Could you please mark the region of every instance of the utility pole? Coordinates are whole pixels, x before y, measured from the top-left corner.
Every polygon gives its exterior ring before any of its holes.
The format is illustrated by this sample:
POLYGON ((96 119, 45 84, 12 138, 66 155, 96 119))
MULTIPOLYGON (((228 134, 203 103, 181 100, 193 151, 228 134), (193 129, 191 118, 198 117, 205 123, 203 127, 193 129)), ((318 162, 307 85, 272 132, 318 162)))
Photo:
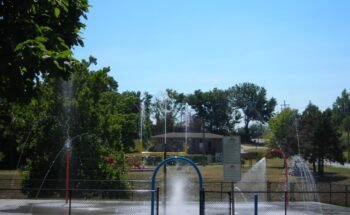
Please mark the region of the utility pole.
MULTIPOLYGON (((164 160, 166 159, 167 155, 167 106, 166 97, 164 100, 164 133, 164 160)), ((166 203, 167 179, 167 174, 166 163, 163 168, 164 176, 164 211, 166 214, 166 203)))
POLYGON ((281 110, 282 112, 285 108, 289 107, 289 104, 286 104, 286 102, 284 99, 283 104, 279 105, 281 106, 281 110))
POLYGON ((348 163, 350 163, 350 139, 349 135, 350 129, 349 124, 348 127, 348 163))
POLYGON ((187 147, 188 131, 188 120, 189 122, 188 115, 188 103, 186 103, 185 106, 185 142, 183 151, 184 151, 186 155, 187 153, 187 147))
MULTIPOLYGON (((346 109, 346 114, 345 118, 346 122, 345 120, 346 125, 344 125, 348 128, 346 129, 347 131, 347 146, 348 144, 347 151, 348 155, 347 156, 347 162, 350 163, 350 139, 349 135, 350 129, 350 117, 349 104, 347 104, 346 109)), ((349 95, 348 93, 348 97, 349 99, 349 95)))
POLYGON ((347 98, 346 99, 344 102, 344 106, 343 108, 345 117, 344 118, 345 122, 345 126, 344 126, 347 132, 347 162, 350 163, 350 139, 349 135, 350 129, 350 106, 350 97, 349 99, 350 93, 346 93, 347 98))

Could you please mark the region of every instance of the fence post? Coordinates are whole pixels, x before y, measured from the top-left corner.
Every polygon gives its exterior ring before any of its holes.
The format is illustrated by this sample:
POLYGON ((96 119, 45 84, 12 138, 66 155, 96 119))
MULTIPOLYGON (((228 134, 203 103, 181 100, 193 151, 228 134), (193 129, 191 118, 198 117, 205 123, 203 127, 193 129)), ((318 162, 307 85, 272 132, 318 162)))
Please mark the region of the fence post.
POLYGON ((232 193, 231 192, 227 192, 227 193, 229 196, 229 214, 232 215, 232 208, 231 210, 232 204, 232 194, 231 196, 232 193))
POLYGON ((235 183, 231 182, 231 191, 232 195, 231 193, 232 199, 232 208, 231 206, 232 211, 232 215, 235 215, 235 197, 234 184, 235 183))
POLYGON ((346 186, 346 190, 345 188, 346 192, 345 190, 346 194, 346 208, 348 205, 348 185, 344 185, 346 186))
POLYGON ((71 215, 71 202, 72 194, 72 190, 69 190, 69 210, 68 214, 71 215))
POLYGON ((258 195, 256 192, 254 195, 254 215, 258 215, 258 195))
POLYGON ((285 198, 285 215, 287 215, 288 199, 287 200, 288 197, 288 192, 286 191, 284 192, 285 198))
POLYGON ((271 200, 271 182, 269 181, 267 181, 267 201, 270 202, 271 200))
POLYGON ((329 203, 332 204, 332 183, 329 183, 329 203))
POLYGON ((159 187, 157 187, 156 194, 156 214, 159 215, 159 187))
POLYGON ((203 215, 205 214, 205 193, 203 188, 200 192, 200 206, 199 211, 200 213, 198 214, 203 215))
POLYGON ((223 182, 222 181, 220 182, 221 186, 221 200, 222 202, 223 194, 222 196, 223 190, 223 182))
MULTIPOLYGON (((134 190, 134 186, 133 181, 130 181, 131 186, 131 190, 134 190)), ((131 199, 133 202, 133 196, 134 196, 133 192, 131 192, 131 199)))
POLYGON ((290 183, 290 188, 289 195, 290 193, 289 197, 289 201, 295 201, 295 195, 294 191, 295 183, 290 183))

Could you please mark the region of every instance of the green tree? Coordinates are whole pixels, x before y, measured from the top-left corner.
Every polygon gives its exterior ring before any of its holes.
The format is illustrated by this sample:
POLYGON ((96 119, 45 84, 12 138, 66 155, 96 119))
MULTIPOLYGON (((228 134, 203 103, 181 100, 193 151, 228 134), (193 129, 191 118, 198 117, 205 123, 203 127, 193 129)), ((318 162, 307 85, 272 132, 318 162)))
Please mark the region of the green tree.
MULTIPOLYGON (((64 179, 64 153, 67 141, 71 143, 72 158, 71 163, 71 177, 77 179, 107 179, 116 180, 124 178, 124 152, 133 146, 133 140, 138 137, 139 110, 137 106, 140 102, 139 93, 130 92, 118 93, 117 89, 118 85, 116 81, 108 75, 109 68, 105 68, 95 71, 90 71, 89 66, 97 60, 91 57, 88 62, 84 60, 74 66, 75 71, 70 81, 66 82, 55 79, 46 79, 41 86, 41 96, 33 99, 29 105, 18 112, 25 124, 30 124, 33 133, 27 147, 26 152, 28 175, 24 186, 29 187, 33 186, 38 187, 31 179, 38 178, 43 178, 51 162, 57 157, 57 161, 51 171, 48 178, 59 179, 64 179)), ((76 188, 87 186, 82 182, 71 186, 76 188)), ((125 186, 116 184, 115 188, 125 186)), ((50 184, 45 184, 45 187, 50 187, 50 184)), ((63 186, 58 183, 54 186, 63 186)), ((100 184, 100 188, 106 185, 100 184)), ((22 143, 21 147, 25 147, 22 143)))
POLYGON ((302 122, 302 128, 300 133, 302 150, 301 151, 303 155, 309 162, 313 164, 313 169, 316 173, 316 162, 317 164, 317 172, 321 177, 324 173, 324 161, 327 160, 343 163, 344 161, 342 154, 342 148, 340 144, 339 137, 339 133, 337 132, 337 128, 334 124, 332 120, 332 113, 330 109, 328 109, 323 112, 320 111, 317 106, 310 103, 303 113, 301 118, 302 122))
POLYGON ((342 152, 343 148, 340 143, 340 135, 337 130, 337 127, 333 124, 332 119, 332 112, 330 109, 326 109, 322 114, 320 123, 318 128, 316 132, 317 145, 317 149, 316 154, 317 152, 318 171, 318 175, 323 176, 324 174, 324 164, 325 160, 334 162, 338 162, 344 165, 344 160, 342 152))
POLYGON ((74 60, 71 48, 76 45, 83 45, 83 41, 79 34, 80 30, 86 26, 82 22, 82 17, 86 18, 86 14, 88 10, 88 4, 87 0, 61 0, 39 1, 0 0, 0 39, 0 98, 10 101, 26 98, 30 98, 35 92, 38 87, 40 80, 47 77, 61 77, 68 78, 72 70, 72 66, 74 60))
POLYGON ((85 26, 82 21, 88 11, 88 5, 87 0, 61 0, 39 1, 0 0, 0 92, 0 138, 1 146, 4 150, 5 159, 2 168, 15 168, 18 155, 16 152, 16 135, 17 131, 13 129, 12 125, 15 120, 11 111, 18 101, 21 105, 25 105, 30 101, 32 97, 38 95, 43 80, 47 78, 59 77, 67 79, 74 70, 72 67, 75 62, 71 48, 77 45, 83 45, 83 41, 79 33, 85 26))
POLYGON ((298 111, 290 108, 286 108, 268 120, 269 130, 266 136, 269 143, 269 148, 278 148, 283 150, 289 154, 293 155, 299 153, 297 138, 296 133, 296 120, 298 116, 298 111))
POLYGON ((238 84, 234 86, 229 89, 230 95, 230 101, 232 106, 239 109, 243 112, 244 116, 244 121, 245 137, 243 137, 243 140, 250 141, 249 132, 249 123, 253 121, 258 121, 264 123, 268 121, 270 117, 272 117, 276 105, 276 101, 274 98, 266 99, 266 92, 265 88, 256 85, 252 83, 241 83, 243 84, 238 84))
POLYGON ((240 115, 230 104, 228 98, 229 94, 228 91, 218 89, 214 88, 213 90, 206 92, 202 92, 201 90, 197 90, 192 94, 188 95, 187 99, 188 103, 192 108, 195 112, 194 116, 201 124, 201 132, 209 132, 219 134, 230 134, 234 133, 235 124, 239 122, 240 115))
POLYGON ((151 138, 152 134, 153 124, 151 120, 152 108, 152 95, 147 92, 145 92, 142 97, 141 100, 143 103, 143 110, 144 114, 143 125, 143 134, 142 132, 143 138, 143 144, 146 149, 148 149, 150 146, 151 142, 151 138))
POLYGON ((321 115, 322 114, 318 107, 310 103, 303 112, 301 118, 301 122, 302 126, 300 131, 301 151, 301 152, 305 159, 312 163, 313 167, 313 171, 316 172, 316 168, 317 154, 316 155, 317 148, 317 144, 316 133, 320 123, 321 115))
POLYGON ((347 141, 343 141, 344 146, 346 143, 347 147, 348 154, 347 157, 349 163, 350 161, 350 111, 350 93, 348 92, 344 89, 341 94, 341 96, 338 96, 333 106, 332 112, 334 122, 338 127, 339 131, 345 134, 346 132, 347 139, 346 137, 347 141))
POLYGON ((260 138, 265 134, 267 130, 267 126, 261 123, 254 123, 249 126, 250 136, 252 138, 260 138))
POLYGON ((181 123, 181 116, 183 115, 185 108, 185 95, 174 90, 170 89, 166 89, 165 93, 161 97, 155 98, 153 105, 153 117, 155 120, 154 133, 164 133, 165 125, 165 118, 166 116, 167 132, 171 131, 175 131, 175 126, 179 123, 181 123))

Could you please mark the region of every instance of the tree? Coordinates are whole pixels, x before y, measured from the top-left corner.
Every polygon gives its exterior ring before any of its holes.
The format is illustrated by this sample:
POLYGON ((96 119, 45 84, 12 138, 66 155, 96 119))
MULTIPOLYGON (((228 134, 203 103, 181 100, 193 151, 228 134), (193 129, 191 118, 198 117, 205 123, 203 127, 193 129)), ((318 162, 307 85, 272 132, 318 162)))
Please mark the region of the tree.
POLYGON ((259 123, 254 123, 249 126, 250 136, 252 138, 260 138, 265 134, 267 130, 267 126, 263 124, 258 122, 259 123))
POLYGON ((71 48, 77 45, 84 45, 79 33, 85 26, 82 22, 82 17, 86 19, 86 14, 88 10, 88 5, 87 0, 76 0, 27 1, 13 0, 0 0, 0 92, 0 141, 5 151, 4 168, 14 168, 17 159, 16 146, 16 131, 12 130, 12 126, 14 121, 13 114, 10 110, 18 103, 25 105, 30 101, 32 97, 37 95, 44 79, 54 77, 67 79, 73 70, 73 65, 75 62, 71 48))
POLYGON ((167 132, 171 131, 175 131, 176 124, 181 123, 181 116, 183 116, 185 108, 185 95, 174 90, 170 89, 166 89, 165 93, 161 97, 155 98, 153 105, 153 117, 155 120, 154 133, 164 133, 165 123, 165 116, 166 118, 166 122, 167 132))
POLYGON ((340 143, 340 135, 337 130, 337 127, 333 124, 332 119, 332 112, 330 109, 326 109, 322 114, 320 123, 318 128, 316 132, 317 148, 317 152, 316 150, 317 155, 318 169, 318 175, 323 176, 324 172, 324 164, 325 160, 334 162, 338 162, 344 165, 344 160, 342 152, 343 148, 340 143))
POLYGON ((192 94, 188 95, 187 100, 189 104, 195 112, 195 118, 201 122, 201 132, 208 132, 225 135, 234 133, 235 124, 239 122, 240 114, 229 104, 228 95, 229 95, 228 91, 216 89, 215 87, 213 90, 206 92, 202 92, 201 90, 197 90, 192 94))
POLYGON ((298 116, 298 111, 290 108, 285 108, 279 113, 272 117, 268 122, 269 126, 269 130, 267 136, 270 148, 278 148, 283 150, 291 155, 299 153, 297 138, 296 133, 296 119, 298 116))
POLYGON ((306 160, 312 163, 314 172, 316 172, 316 162, 317 164, 317 172, 321 177, 324 173, 324 162, 326 159, 330 161, 334 161, 338 162, 343 163, 344 161, 342 154, 342 148, 340 144, 339 138, 339 134, 335 126, 332 121, 332 114, 330 109, 328 109, 323 112, 320 111, 317 106, 310 103, 304 111, 301 118, 302 122, 302 126, 300 135, 301 139, 301 144, 302 148, 301 151, 306 160))
POLYGON ((145 148, 149 148, 150 146, 150 140, 151 140, 153 124, 151 120, 152 108, 152 95, 151 95, 147 92, 145 92, 142 97, 141 100, 142 103, 143 101, 143 118, 144 116, 143 123, 143 132, 142 134, 143 144, 145 148))
POLYGON ((230 95, 230 102, 232 106, 238 108, 243 112, 244 116, 244 127, 246 136, 242 138, 246 141, 250 141, 249 132, 249 123, 252 121, 258 121, 264 123, 268 121, 270 117, 272 117, 276 105, 276 101, 274 98, 268 99, 266 97, 266 92, 265 88, 256 85, 252 83, 245 83, 239 84, 234 86, 229 89, 230 95))
MULTIPOLYGON (((40 88, 41 92, 40 97, 32 99, 28 106, 22 106, 20 110, 16 112, 25 125, 31 127, 32 133, 27 147, 23 143, 18 147, 25 147, 28 174, 24 184, 26 188, 39 186, 32 179, 43 178, 50 164, 56 157, 60 162, 56 161, 47 178, 58 179, 63 179, 62 171, 64 162, 63 152, 69 141, 72 153, 71 168, 71 177, 75 179, 106 179, 117 180, 124 179, 124 153, 133 147, 133 140, 138 137, 139 110, 137 106, 140 102, 140 94, 133 92, 118 93, 117 89, 118 85, 116 81, 108 75, 109 68, 104 68, 93 72, 88 67, 97 60, 91 57, 88 62, 84 60, 80 63, 74 65, 75 72, 69 82, 55 79, 45 79, 40 88)), ((83 188, 86 184, 82 182, 71 186, 77 188, 83 188)), ((114 188, 126 186, 117 183, 114 188)), ((45 184, 45 188, 53 185, 45 184)), ((100 188, 106 185, 100 183, 100 188)))
POLYGON ((83 41, 79 34, 80 30, 86 26, 82 22, 81 16, 85 18, 88 10, 88 4, 87 0, 62 0, 38 1, 0 0, 0 50, 0 98, 9 101, 30 98, 37 91, 40 80, 50 77, 59 77, 68 78, 72 70, 72 65, 75 61, 71 49, 74 45, 83 45, 83 41))
POLYGON ((347 135, 347 148, 348 154, 347 158, 349 163, 350 161, 350 111, 350 93, 348 92, 344 89, 341 94, 342 95, 338 97, 333 105, 332 113, 334 123, 338 128, 340 132, 345 132, 347 135))
POLYGON ((316 133, 319 126, 320 119, 322 114, 318 108, 318 107, 310 103, 303 112, 301 118, 301 124, 302 124, 300 132, 300 138, 302 149, 301 147, 301 152, 305 159, 306 160, 313 164, 313 171, 316 172, 316 166, 317 156, 316 152, 317 148, 317 144, 316 133))

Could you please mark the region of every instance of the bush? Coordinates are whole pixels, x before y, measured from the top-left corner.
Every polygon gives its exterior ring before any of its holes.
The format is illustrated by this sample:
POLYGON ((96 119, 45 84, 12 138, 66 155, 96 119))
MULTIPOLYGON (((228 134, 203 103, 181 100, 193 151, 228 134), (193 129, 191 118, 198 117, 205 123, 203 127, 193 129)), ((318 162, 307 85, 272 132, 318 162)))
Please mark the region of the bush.
POLYGON ((191 155, 187 155, 186 157, 190 159, 195 163, 199 165, 206 165, 207 163, 207 156, 202 154, 195 154, 191 155))

